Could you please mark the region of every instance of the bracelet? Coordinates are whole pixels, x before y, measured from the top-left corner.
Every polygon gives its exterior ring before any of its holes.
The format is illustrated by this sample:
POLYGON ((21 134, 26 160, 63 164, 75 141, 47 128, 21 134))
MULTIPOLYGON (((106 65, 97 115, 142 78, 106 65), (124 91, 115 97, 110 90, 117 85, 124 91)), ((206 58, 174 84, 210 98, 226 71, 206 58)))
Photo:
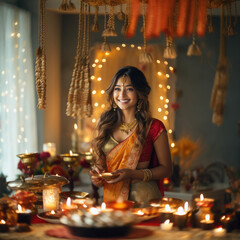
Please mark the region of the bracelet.
POLYGON ((142 170, 144 175, 143 180, 145 182, 150 181, 152 178, 152 173, 150 169, 144 169, 142 170))

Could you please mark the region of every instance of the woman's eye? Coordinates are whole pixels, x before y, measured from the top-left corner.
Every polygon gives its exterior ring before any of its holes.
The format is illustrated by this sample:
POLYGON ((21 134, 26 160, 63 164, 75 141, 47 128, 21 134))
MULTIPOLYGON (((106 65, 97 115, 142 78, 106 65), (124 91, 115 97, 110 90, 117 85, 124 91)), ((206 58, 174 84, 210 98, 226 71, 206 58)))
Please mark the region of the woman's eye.
POLYGON ((134 89, 132 88, 128 88, 127 91, 134 91, 134 89))
POLYGON ((114 91, 120 91, 120 88, 114 88, 114 91))

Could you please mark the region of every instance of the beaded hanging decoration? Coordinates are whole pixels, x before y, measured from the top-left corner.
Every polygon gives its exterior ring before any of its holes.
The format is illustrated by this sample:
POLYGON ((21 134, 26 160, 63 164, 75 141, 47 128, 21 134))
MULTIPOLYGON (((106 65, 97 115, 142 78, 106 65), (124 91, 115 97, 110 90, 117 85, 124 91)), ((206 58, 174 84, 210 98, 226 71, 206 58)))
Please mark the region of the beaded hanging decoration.
POLYGON ((67 107, 66 114, 74 118, 78 117, 80 119, 86 118, 91 116, 92 112, 91 84, 90 75, 90 68, 89 45, 89 36, 90 22, 89 18, 90 14, 90 7, 88 4, 84 4, 81 0, 79 15, 78 41, 77 49, 76 60, 72 76, 72 83, 71 81, 68 97, 67 107))
POLYGON ((41 109, 45 109, 46 107, 46 64, 45 43, 45 6, 46 0, 41 0, 40 2, 40 6, 39 33, 39 37, 38 42, 39 40, 39 46, 36 51, 35 73, 36 81, 36 89, 38 97, 38 108, 41 109))

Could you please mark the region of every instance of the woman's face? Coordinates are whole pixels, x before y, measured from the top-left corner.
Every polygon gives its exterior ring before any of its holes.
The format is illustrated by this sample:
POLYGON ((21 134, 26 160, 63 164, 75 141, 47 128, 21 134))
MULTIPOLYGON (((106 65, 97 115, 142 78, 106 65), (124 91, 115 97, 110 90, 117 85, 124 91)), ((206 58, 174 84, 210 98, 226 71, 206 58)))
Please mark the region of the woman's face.
POLYGON ((136 91, 133 86, 129 77, 125 76, 123 76, 118 79, 115 86, 114 85, 113 98, 115 102, 122 111, 129 110, 134 110, 135 112, 136 108, 137 100, 138 100, 136 91))

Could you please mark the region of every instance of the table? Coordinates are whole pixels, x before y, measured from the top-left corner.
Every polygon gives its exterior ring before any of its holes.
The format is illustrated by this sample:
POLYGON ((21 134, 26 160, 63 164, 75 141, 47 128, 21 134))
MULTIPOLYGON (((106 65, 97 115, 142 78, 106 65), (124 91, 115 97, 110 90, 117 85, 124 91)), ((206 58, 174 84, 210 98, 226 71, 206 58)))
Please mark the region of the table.
MULTIPOLYGON (((135 228, 140 228, 150 230, 153 232, 150 236, 137 238, 125 238, 127 237, 119 238, 115 238, 119 240, 121 239, 142 240, 160 240, 158 239, 165 240, 180 239, 189 240, 216 239, 227 240, 231 239, 232 240, 240 240, 240 231, 236 231, 231 233, 227 233, 226 237, 218 238, 214 238, 211 230, 209 231, 198 229, 193 229, 191 228, 181 231, 174 229, 168 232, 160 230, 159 226, 154 226, 136 225, 135 228)), ((32 232, 22 233, 17 233, 12 231, 7 233, 0 233, 0 239, 3 240, 63 240, 67 238, 58 238, 47 236, 44 232, 49 229, 61 227, 61 225, 56 224, 52 224, 46 223, 48 224, 35 224, 31 225, 32 232)), ((91 240, 91 238, 88 239, 91 240)))

